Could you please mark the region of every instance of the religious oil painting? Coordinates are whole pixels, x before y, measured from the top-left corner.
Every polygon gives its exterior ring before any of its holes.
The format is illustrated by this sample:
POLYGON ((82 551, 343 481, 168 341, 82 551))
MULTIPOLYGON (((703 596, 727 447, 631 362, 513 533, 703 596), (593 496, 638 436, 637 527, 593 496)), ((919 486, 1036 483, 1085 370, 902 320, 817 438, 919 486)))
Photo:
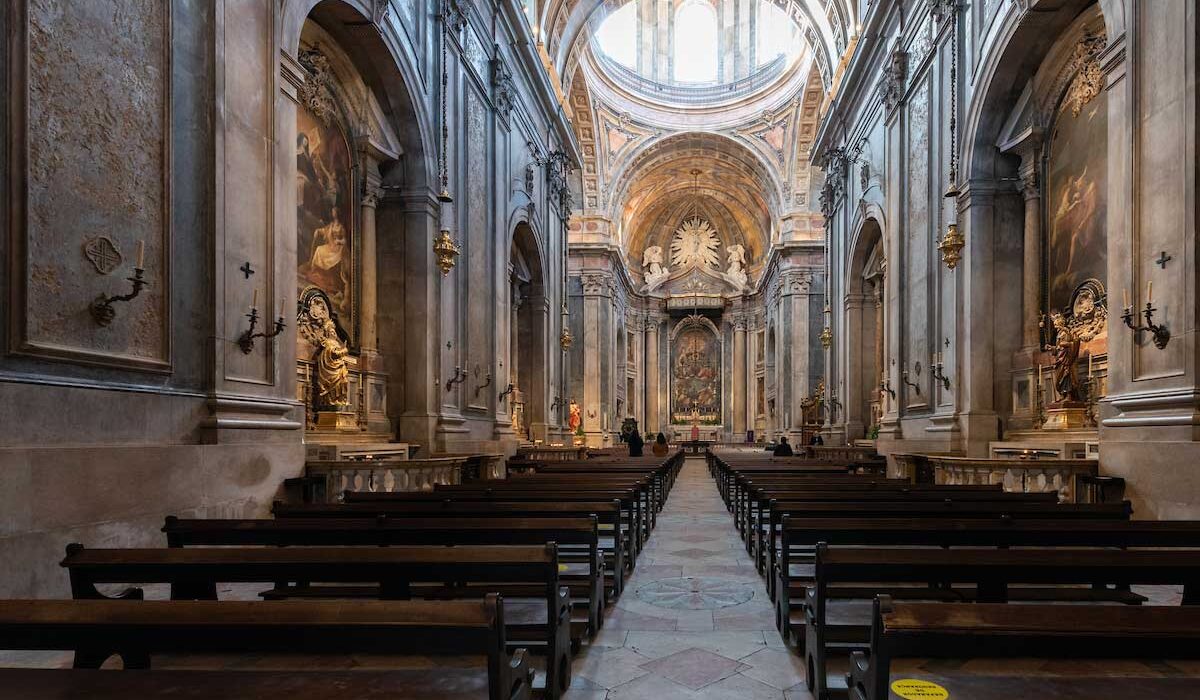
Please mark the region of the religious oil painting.
POLYGON ((1069 106, 1064 105, 1059 115, 1051 147, 1047 184, 1049 224, 1047 278, 1048 310, 1065 310, 1075 288, 1087 279, 1097 279, 1103 284, 1106 277, 1106 208, 1105 203, 1107 160, 1107 96, 1102 91, 1075 116, 1069 106))
POLYGON ((335 118, 327 123, 302 106, 297 111, 297 221, 298 291, 314 285, 326 293, 337 314, 339 322, 345 329, 354 329, 353 210, 353 181, 350 149, 346 138, 335 118))
POLYGON ((713 332, 703 326, 683 329, 674 339, 672 345, 672 410, 674 423, 686 423, 716 424, 721 422, 721 348, 719 340, 713 332))

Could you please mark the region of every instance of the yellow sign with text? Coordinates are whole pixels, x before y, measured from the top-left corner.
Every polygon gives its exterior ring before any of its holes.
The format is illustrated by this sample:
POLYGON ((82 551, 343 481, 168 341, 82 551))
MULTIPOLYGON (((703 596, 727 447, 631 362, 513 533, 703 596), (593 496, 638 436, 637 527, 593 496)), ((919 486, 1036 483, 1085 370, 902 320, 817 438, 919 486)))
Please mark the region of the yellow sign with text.
POLYGON ((891 687, 893 693, 904 700, 945 700, 949 699, 949 693, 944 687, 932 682, 914 679, 903 679, 892 682, 891 687))

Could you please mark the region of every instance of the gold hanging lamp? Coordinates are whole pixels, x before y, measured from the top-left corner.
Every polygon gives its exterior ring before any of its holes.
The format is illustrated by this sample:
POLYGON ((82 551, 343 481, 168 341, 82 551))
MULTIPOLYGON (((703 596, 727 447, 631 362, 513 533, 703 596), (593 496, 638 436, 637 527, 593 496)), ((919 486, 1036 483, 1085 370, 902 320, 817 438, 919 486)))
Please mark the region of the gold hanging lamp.
POLYGON ((441 37, 442 41, 441 52, 441 101, 440 105, 442 129, 442 136, 439 160, 440 191, 437 197, 440 204, 440 222, 439 231, 432 243, 437 266, 445 278, 453 268, 461 251, 450 230, 449 217, 447 211, 453 199, 448 190, 448 171, 447 160, 448 138, 447 102, 448 76, 446 64, 448 36, 449 10, 448 3, 443 3, 441 19, 441 37))
POLYGON ((944 197, 952 200, 953 220, 949 223, 945 234, 940 240, 937 247, 943 262, 949 270, 954 271, 962 258, 962 251, 965 246, 965 237, 960 231, 957 219, 957 201, 960 194, 958 184, 957 114, 958 110, 957 87, 957 73, 958 35, 957 22, 958 6, 956 2, 951 9, 950 21, 954 23, 951 36, 951 65, 949 74, 951 97, 949 130, 951 159, 948 179, 950 183, 944 197))

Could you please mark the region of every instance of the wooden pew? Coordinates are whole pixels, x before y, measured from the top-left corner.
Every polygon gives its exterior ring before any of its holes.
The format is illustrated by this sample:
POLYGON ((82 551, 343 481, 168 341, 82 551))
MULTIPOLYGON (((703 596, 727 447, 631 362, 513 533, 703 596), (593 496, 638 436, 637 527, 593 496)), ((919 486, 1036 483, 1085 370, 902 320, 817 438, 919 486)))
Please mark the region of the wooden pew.
MULTIPOLYGON (((1082 606, 911 603, 880 596, 874 600, 869 652, 854 652, 847 681, 851 700, 888 700, 893 659, 920 657, 970 659, 991 657, 1165 659, 1200 658, 1200 610, 1170 607, 1082 606)), ((937 683, 950 692, 948 697, 988 700, 1034 697, 1043 699, 1093 697, 1127 697, 1110 678, 1090 678, 1073 673, 1069 679, 1039 678, 1023 693, 1011 686, 988 688, 988 683, 972 683, 970 676, 936 676, 937 683)), ((1140 677, 1133 683, 1138 697, 1152 697, 1166 700, 1196 697, 1195 679, 1140 677)))
MULTIPOLYGON (((66 600, 0 600, 0 648, 22 650, 75 650, 75 669, 96 669, 113 654, 122 657, 125 669, 143 669, 136 672, 0 669, 0 694, 24 700, 138 698, 260 698, 280 690, 285 698, 326 697, 383 698, 420 698, 459 698, 488 696, 489 700, 529 700, 533 674, 523 649, 507 654, 502 597, 491 593, 478 602, 447 602, 403 601, 304 602, 285 605, 260 602, 66 600), (355 672, 339 676, 336 695, 316 696, 312 687, 285 680, 297 672, 192 672, 149 671, 152 653, 262 653, 319 654, 361 652, 376 654, 485 654, 486 666, 477 670, 445 668, 394 671, 355 678, 355 672)), ((335 688, 318 673, 302 678, 327 691, 335 688)))
POLYGON ((588 501, 621 499, 623 507, 628 509, 636 524, 643 543, 656 522, 656 509, 653 504, 650 488, 645 481, 587 481, 581 480, 525 481, 525 477, 485 485, 466 485, 435 487, 433 494, 457 496, 462 494, 493 497, 498 500, 584 500, 588 501), (625 492, 631 492, 633 496, 627 496, 625 492))
MULTIPOLYGON (((779 564, 772 574, 776 581, 776 620, 778 629, 785 637, 794 634, 802 641, 804 621, 802 603, 806 588, 812 585, 815 572, 811 557, 818 542, 836 546, 1024 547, 1200 548, 1200 521, 1034 520, 1000 518, 996 519, 905 518, 883 519, 831 519, 785 518, 782 528, 779 564)), ((1123 602, 1139 602, 1142 598, 1131 593, 1116 592, 1107 597, 1123 602)))
POLYGON ((1150 585, 1184 585, 1184 604, 1200 603, 1200 551, 1064 549, 966 549, 834 547, 819 542, 816 553, 814 585, 807 589, 805 599, 805 656, 809 688, 819 700, 845 695, 844 678, 838 677, 831 688, 825 662, 830 644, 847 651, 861 650, 869 643, 870 613, 861 603, 881 594, 928 600, 961 600, 961 591, 953 584, 968 584, 974 588, 972 599, 983 603, 1007 602, 1010 584, 1045 585, 1087 584, 1092 586, 1149 584, 1150 585), (854 601, 831 605, 833 599, 854 601))
POLYGON ((135 549, 88 549, 72 543, 62 564, 69 572, 74 599, 101 600, 96 584, 170 584, 172 600, 216 600, 216 583, 275 583, 277 592, 303 595, 313 590, 311 584, 355 584, 361 588, 344 592, 362 594, 361 584, 371 584, 368 594, 391 600, 403 600, 422 593, 438 596, 483 598, 487 593, 508 589, 523 597, 541 599, 529 605, 508 600, 505 616, 509 640, 545 654, 547 667, 546 690, 549 697, 556 698, 569 686, 571 650, 569 592, 559 585, 558 549, 552 544, 539 547, 439 547, 417 546, 366 547, 251 547, 135 549))
MULTIPOLYGON (((276 518, 431 518, 450 519, 507 518, 531 519, 546 518, 596 518, 599 530, 597 545, 606 562, 602 573, 606 590, 614 600, 621 594, 625 576, 632 571, 633 545, 623 528, 620 501, 598 502, 520 502, 498 501, 459 501, 452 499, 437 501, 411 501, 372 498, 368 491, 365 499, 347 491, 347 502, 342 504, 274 504, 276 518)), ((566 558, 569 552, 559 552, 566 558)))
POLYGON ((603 623, 604 591, 603 562, 599 556, 597 524, 594 518, 542 518, 520 519, 470 518, 283 518, 274 520, 240 519, 179 519, 169 515, 163 528, 169 547, 202 546, 344 547, 417 545, 430 546, 499 546, 504 545, 541 546, 548 542, 554 542, 558 560, 568 568, 559 574, 560 582, 570 588, 573 605, 586 611, 582 620, 572 620, 572 641, 577 646, 584 635, 594 636, 603 623))
MULTIPOLYGON (((958 501, 928 502, 876 502, 848 500, 839 502, 785 501, 770 502, 766 532, 756 531, 764 539, 757 545, 766 548, 767 572, 774 571, 778 561, 778 531, 784 517, 801 518, 955 518, 960 519, 1005 517, 1019 519, 1090 520, 1104 519, 1121 521, 1128 520, 1132 510, 1129 502, 1102 504, 1065 504, 1006 500, 985 502, 958 501)), ((769 592, 774 594, 774 586, 769 586, 769 592)))
MULTIPOLYGON (((586 492, 555 490, 521 489, 498 491, 486 487, 476 488, 467 487, 450 491, 397 493, 393 492, 349 491, 343 493, 343 502, 350 503, 418 503, 475 502, 482 503, 505 502, 534 504, 615 501, 620 502, 623 530, 630 535, 635 557, 648 534, 646 524, 641 517, 642 509, 637 490, 632 488, 590 489, 586 492)), ((635 562, 631 557, 627 564, 631 569, 635 562)))

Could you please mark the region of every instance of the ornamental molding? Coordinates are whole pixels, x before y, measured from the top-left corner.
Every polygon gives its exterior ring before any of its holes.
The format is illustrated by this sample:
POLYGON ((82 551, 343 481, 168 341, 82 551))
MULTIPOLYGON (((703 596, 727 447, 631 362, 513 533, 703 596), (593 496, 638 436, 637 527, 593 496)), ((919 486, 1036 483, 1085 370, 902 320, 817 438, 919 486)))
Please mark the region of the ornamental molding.
POLYGON ((1100 57, 1108 45, 1105 35, 1088 30, 1074 47, 1072 58, 1069 63, 1069 69, 1075 76, 1068 88, 1063 104, 1070 108, 1073 116, 1078 117, 1084 107, 1094 99, 1104 89, 1104 77, 1100 57))
POLYGON ((301 51, 298 58, 301 65, 305 70, 304 83, 298 87, 297 96, 301 104, 316 116, 322 123, 329 125, 337 112, 332 88, 333 74, 329 58, 318 49, 313 49, 301 51))
POLYGON ((516 96, 515 88, 511 73, 500 57, 499 45, 495 49, 496 58, 491 61, 492 75, 493 101, 497 115, 507 122, 515 106, 516 96))
POLYGON ((610 280, 608 275, 596 273, 586 273, 580 275, 581 284, 584 296, 601 296, 610 290, 610 280))
POLYGON ((898 43, 891 53, 887 64, 883 70, 879 86, 880 99, 884 106, 886 111, 889 115, 902 103, 907 75, 908 54, 903 50, 898 43))

